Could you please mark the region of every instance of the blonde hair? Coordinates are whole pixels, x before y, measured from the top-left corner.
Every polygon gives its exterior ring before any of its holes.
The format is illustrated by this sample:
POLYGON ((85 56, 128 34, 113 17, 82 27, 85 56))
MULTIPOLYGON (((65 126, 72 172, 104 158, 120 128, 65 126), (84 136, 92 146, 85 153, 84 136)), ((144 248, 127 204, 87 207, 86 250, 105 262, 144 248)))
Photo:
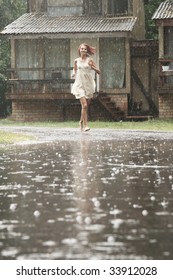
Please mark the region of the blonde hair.
POLYGON ((96 51, 96 48, 89 45, 85 43, 84 43, 80 44, 80 45, 78 49, 78 53, 80 56, 80 49, 83 44, 87 49, 87 54, 90 55, 94 55, 96 51))

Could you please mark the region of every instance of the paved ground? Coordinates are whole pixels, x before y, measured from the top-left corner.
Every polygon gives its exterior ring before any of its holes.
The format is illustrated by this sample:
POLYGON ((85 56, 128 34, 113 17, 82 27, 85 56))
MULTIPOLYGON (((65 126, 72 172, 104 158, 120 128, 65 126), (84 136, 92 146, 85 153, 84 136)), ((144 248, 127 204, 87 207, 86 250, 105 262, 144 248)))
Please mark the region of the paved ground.
POLYGON ((173 132, 148 131, 119 130, 107 129, 92 129, 88 132, 82 132, 77 128, 65 128, 45 127, 47 128, 41 127, 33 127, 25 126, 21 127, 9 126, 0 126, 0 130, 12 132, 25 134, 34 137, 34 140, 25 142, 26 144, 38 142, 57 141, 75 141, 83 139, 87 139, 95 141, 104 140, 129 140, 142 139, 140 140, 147 139, 156 139, 169 140, 173 139, 173 132))
POLYGON ((49 128, 0 126, 0 130, 25 134, 34 136, 34 140, 0 148, 0 200, 1 204, 0 243, 0 259, 16 259, 20 260, 29 259, 85 259, 89 260, 98 259, 173 259, 173 244, 172 240, 173 222, 173 132, 158 132, 103 129, 93 129, 86 133, 81 133, 78 128, 49 128))

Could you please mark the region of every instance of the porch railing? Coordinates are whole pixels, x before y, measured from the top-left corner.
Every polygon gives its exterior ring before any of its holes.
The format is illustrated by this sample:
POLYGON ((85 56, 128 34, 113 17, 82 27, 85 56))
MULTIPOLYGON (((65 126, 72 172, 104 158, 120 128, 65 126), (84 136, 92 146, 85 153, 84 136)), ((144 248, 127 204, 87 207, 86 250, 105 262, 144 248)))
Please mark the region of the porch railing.
MULTIPOLYGON (((73 67, 60 67, 56 68, 16 68, 12 68, 8 70, 8 79, 7 83, 8 87, 8 93, 15 94, 42 94, 70 92, 71 86, 74 82, 74 80, 71 76, 73 67)), ((97 83, 95 74, 95 76, 96 85, 97 83)))

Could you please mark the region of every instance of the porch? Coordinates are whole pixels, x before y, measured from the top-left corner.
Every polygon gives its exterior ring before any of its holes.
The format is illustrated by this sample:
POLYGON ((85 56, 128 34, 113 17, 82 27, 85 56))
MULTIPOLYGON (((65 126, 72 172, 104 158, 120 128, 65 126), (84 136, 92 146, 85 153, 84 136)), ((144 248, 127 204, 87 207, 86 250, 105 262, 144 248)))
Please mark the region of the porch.
MULTIPOLYGON (((70 119, 71 120, 77 120, 79 117, 81 108, 80 103, 71 93, 71 85, 75 82, 71 77, 73 67, 57 67, 55 68, 12 68, 8 70, 8 77, 6 98, 12 101, 12 117, 16 120, 27 121, 38 120, 38 121, 47 119, 52 120, 57 120, 62 121, 70 119), (37 79, 22 79, 17 77, 24 77, 27 72, 29 77, 34 77, 34 72, 36 76, 45 77, 47 76, 52 78, 46 79, 47 78, 37 79)), ((101 91, 99 92, 97 88, 98 82, 96 73, 95 75, 96 91, 91 103, 89 110, 89 118, 95 120, 124 120, 128 110, 128 98, 127 93, 111 94, 101 91)))
POLYGON ((74 79, 71 78, 71 72, 73 68, 71 67, 58 67, 56 68, 24 68, 10 69, 8 70, 9 76, 7 83, 7 99, 47 99, 74 99, 70 92, 71 84, 74 83, 74 79), (17 77, 20 76, 24 77, 24 73, 33 73, 29 76, 34 78, 34 73, 38 73, 35 75, 44 77, 39 79, 27 78, 27 79, 17 77), (50 73, 47 75, 52 78, 46 78, 46 73, 50 73), (21 74, 19 75, 19 73, 23 73, 21 74))

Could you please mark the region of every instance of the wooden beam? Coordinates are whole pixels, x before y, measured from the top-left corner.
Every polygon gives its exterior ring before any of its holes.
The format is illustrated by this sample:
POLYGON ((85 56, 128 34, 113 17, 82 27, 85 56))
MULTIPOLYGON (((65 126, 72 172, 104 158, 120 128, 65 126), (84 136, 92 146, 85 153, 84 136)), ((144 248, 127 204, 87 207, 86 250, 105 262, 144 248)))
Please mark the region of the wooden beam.
POLYGON ((30 94, 13 94, 7 93, 6 96, 7 99, 10 100, 76 100, 75 97, 75 96, 70 93, 66 93, 44 94, 40 93, 30 94))
POLYGON ((164 55, 164 27, 163 26, 159 26, 159 57, 163 57, 164 55))
MULTIPOLYGON (((16 67, 16 55, 15 48, 16 42, 13 38, 11 41, 11 68, 15 69, 16 67)), ((13 78, 15 78, 14 73, 13 71, 11 74, 12 79, 13 78)))

